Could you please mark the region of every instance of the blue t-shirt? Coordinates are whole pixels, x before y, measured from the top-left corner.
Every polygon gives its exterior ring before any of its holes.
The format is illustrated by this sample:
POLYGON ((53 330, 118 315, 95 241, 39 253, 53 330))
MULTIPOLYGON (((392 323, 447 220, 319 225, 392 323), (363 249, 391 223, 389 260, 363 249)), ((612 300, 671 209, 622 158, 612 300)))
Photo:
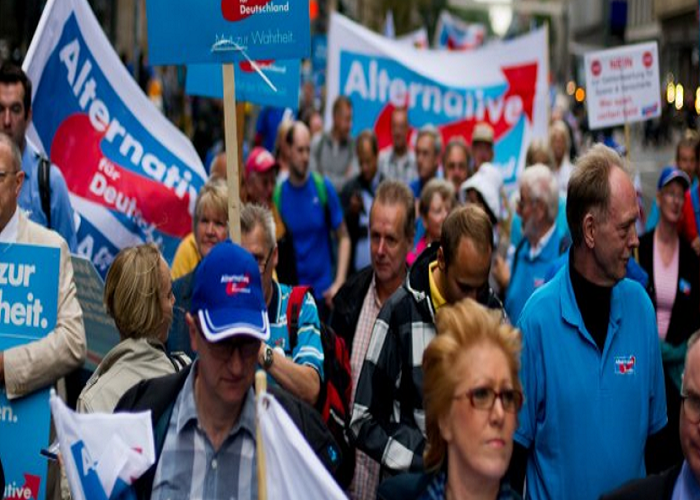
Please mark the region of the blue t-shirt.
MULTIPOLYGON (((73 211, 66 182, 59 168, 52 163, 49 176, 50 196, 51 228, 65 239, 72 254, 77 250, 77 241, 73 211)), ((42 208, 38 177, 40 156, 36 149, 27 141, 22 160, 22 169, 25 173, 25 178, 18 199, 18 204, 30 220, 45 227, 47 226, 47 218, 42 208)))
POLYGON ((312 286, 316 300, 323 300, 323 293, 333 284, 333 263, 331 243, 331 231, 336 231, 343 221, 343 213, 337 193, 329 180, 324 177, 331 228, 326 225, 326 209, 322 204, 313 179, 310 173, 302 187, 296 187, 288 179, 281 185, 279 212, 287 229, 291 232, 296 256, 296 269, 299 283, 312 286))
POLYGON ((268 311, 268 317, 270 325, 270 337, 267 343, 270 347, 282 349, 286 356, 297 364, 310 366, 316 370, 319 374, 322 383, 324 379, 323 367, 324 356, 320 334, 320 322, 316 304, 311 294, 306 294, 300 311, 296 345, 292 352, 290 344, 286 313, 289 300, 292 290, 290 286, 273 282, 273 293, 268 311))
POLYGON ((518 325, 523 334, 521 378, 525 395, 525 403, 519 415, 519 426, 514 439, 530 451, 526 475, 528 499, 592 500, 629 480, 645 476, 644 451, 647 438, 667 424, 664 379, 654 310, 648 295, 638 283, 623 278, 612 290, 609 328, 602 354, 585 326, 575 299, 568 262, 551 281, 536 291, 524 307, 518 325))
POLYGON ((508 316, 513 321, 517 321, 526 302, 533 292, 547 281, 547 274, 553 262, 557 260, 560 254, 561 241, 562 237, 555 228, 546 245, 534 259, 530 257, 530 244, 527 238, 523 240, 519 249, 516 253, 511 272, 511 280, 506 293, 505 306, 508 316))
POLYGON ((415 178, 409 183, 409 187, 411 190, 415 199, 415 200, 419 200, 425 183, 419 178, 415 178))

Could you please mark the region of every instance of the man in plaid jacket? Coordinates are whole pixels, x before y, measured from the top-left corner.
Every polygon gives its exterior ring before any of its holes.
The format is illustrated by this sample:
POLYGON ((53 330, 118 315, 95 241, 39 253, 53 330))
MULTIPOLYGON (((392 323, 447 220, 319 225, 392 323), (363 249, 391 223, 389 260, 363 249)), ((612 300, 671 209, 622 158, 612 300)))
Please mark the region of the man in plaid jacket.
POLYGON ((423 403, 423 377, 422 364, 423 352, 435 335, 434 317, 439 307, 470 297, 490 308, 499 309, 506 320, 502 305, 489 286, 488 282, 493 246, 492 226, 488 217, 481 208, 471 205, 454 210, 443 223, 441 241, 433 244, 422 253, 412 267, 406 281, 383 306, 373 328, 372 337, 361 371, 353 407, 350 432, 358 448, 382 464, 383 472, 422 471, 422 456, 425 444, 425 419, 423 403))

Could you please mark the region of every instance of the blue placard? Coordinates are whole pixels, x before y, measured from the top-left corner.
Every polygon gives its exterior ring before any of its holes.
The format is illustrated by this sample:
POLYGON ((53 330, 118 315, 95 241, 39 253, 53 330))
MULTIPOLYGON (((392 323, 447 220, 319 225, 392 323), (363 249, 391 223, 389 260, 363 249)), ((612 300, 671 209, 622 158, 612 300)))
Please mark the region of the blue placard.
POLYGON ((313 82, 319 98, 321 96, 321 89, 326 85, 326 76, 328 40, 326 35, 321 35, 317 34, 312 37, 312 48, 311 52, 312 74, 313 82))
MULTIPOLYGON (((236 64, 235 79, 236 101, 244 101, 263 106, 297 109, 299 102, 300 74, 300 60, 288 60, 272 61, 257 61, 261 70, 276 88, 276 93, 252 67, 248 61, 236 64)), ((223 98, 222 70, 221 65, 207 64, 194 64, 187 67, 186 92, 191 95, 197 95, 206 97, 223 98)))
POLYGON ((243 51, 253 60, 308 58, 310 48, 309 0, 147 0, 149 59, 152 64, 165 64, 220 63, 246 60, 243 51))
MULTIPOLYGON (((55 328, 57 312, 60 251, 56 248, 11 244, 0 244, 0 351, 41 339, 55 328)), ((49 444, 50 413, 48 388, 33 393, 22 398, 8 401, 4 388, 0 392, 0 451, 6 479, 4 498, 30 498, 40 500, 45 499, 47 461, 39 452, 49 444)))

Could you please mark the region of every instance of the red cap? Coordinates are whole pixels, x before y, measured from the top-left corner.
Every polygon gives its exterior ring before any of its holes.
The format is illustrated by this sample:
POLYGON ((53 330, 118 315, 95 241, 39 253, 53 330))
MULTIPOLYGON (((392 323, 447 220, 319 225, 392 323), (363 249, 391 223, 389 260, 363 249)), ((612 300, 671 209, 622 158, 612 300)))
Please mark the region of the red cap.
POLYGON ((253 172, 260 173, 264 173, 277 166, 277 162, 271 153, 262 147, 255 147, 249 154, 245 165, 247 174, 253 172))

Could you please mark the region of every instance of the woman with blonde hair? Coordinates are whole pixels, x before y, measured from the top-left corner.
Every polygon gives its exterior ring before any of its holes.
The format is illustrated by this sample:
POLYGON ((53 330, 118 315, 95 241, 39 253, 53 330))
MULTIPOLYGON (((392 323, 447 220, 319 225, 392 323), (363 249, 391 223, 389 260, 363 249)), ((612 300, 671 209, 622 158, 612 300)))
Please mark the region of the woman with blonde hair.
POLYGON ((104 301, 107 313, 113 318, 121 340, 103 359, 79 396, 77 404, 78 411, 86 413, 97 412, 112 412, 122 395, 139 381, 176 372, 190 361, 184 356, 170 358, 166 353, 164 346, 173 317, 174 299, 169 269, 158 248, 153 243, 122 249, 114 260, 107 274, 104 292, 104 301))
POLYGON ((378 492, 378 499, 464 500, 468 499, 501 500, 520 498, 503 479, 508 467, 513 449, 513 435, 517 427, 517 414, 523 404, 523 396, 518 374, 520 366, 521 337, 519 331, 501 321, 500 315, 486 309, 469 298, 452 305, 444 306, 438 311, 436 319, 437 335, 426 350, 423 359, 427 441, 424 456, 425 473, 400 475, 383 483, 378 492))

